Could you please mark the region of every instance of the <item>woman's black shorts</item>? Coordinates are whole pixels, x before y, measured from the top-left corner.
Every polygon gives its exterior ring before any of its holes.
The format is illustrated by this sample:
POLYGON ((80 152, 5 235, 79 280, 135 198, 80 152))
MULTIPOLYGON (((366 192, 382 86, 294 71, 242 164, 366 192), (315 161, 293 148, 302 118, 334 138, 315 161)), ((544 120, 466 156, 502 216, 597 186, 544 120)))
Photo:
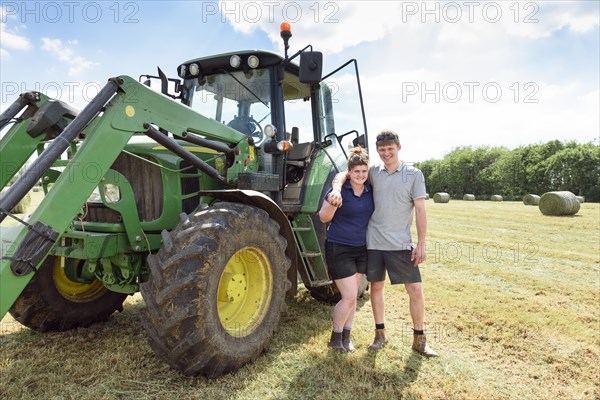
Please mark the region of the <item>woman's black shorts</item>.
POLYGON ((334 280, 346 278, 351 276, 358 272, 365 274, 367 270, 367 251, 366 246, 352 246, 326 241, 325 240, 326 260, 330 277, 334 280))

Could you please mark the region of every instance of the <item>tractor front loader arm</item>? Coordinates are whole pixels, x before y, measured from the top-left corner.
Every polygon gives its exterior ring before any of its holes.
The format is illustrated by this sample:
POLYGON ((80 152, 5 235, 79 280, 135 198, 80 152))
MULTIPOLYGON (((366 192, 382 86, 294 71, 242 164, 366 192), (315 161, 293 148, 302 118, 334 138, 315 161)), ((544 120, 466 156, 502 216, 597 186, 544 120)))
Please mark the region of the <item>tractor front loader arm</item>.
MULTIPOLYGON (((126 76, 111 79, 99 93, 66 127, 45 149, 35 162, 17 180, 0 200, 0 221, 4 220, 12 208, 36 183, 69 146, 70 142, 81 134, 84 139, 76 152, 41 203, 28 219, 11 228, 0 228, 1 249, 0 270, 0 319, 3 317, 22 292, 51 250, 56 245, 94 189, 101 181, 130 139, 136 133, 156 132, 155 126, 180 136, 190 133, 200 133, 208 138, 231 144, 246 144, 245 136, 182 105, 126 76)), ((13 126, 11 136, 2 142, 0 157, 3 164, 15 145, 26 139, 21 138, 31 126, 31 119, 22 117, 22 122, 13 126)), ((16 105, 5 118, 13 118, 19 111, 14 111, 21 105, 16 105)), ((236 155, 236 164, 243 164, 244 152, 236 155)), ((19 156, 25 160, 30 154, 19 156)), ((178 145, 173 139, 173 147, 178 145)), ((194 157, 191 153, 185 157, 194 157)))
POLYGON ((0 140, 0 152, 2 156, 0 174, 0 188, 4 188, 7 184, 31 156, 40 142, 56 137, 68 123, 68 119, 73 118, 78 114, 63 102, 53 100, 38 92, 24 92, 0 116, 0 130, 12 123, 16 123, 0 140), (22 110, 23 112, 17 117, 22 110))
MULTIPOLYGON (((59 238, 100 180, 101 176, 94 180, 86 175, 85 167, 93 163, 103 171, 107 170, 114 161, 132 134, 110 129, 110 120, 107 116, 116 112, 118 108, 113 106, 106 109, 103 118, 68 165, 48 194, 26 223, 22 223, 10 229, 2 228, 0 271, 0 318, 2 318, 18 297, 59 238), (105 145, 110 142, 110 146, 105 145)), ((14 206, 18 203, 68 147, 69 145, 98 114, 117 91, 119 87, 116 80, 111 80, 81 113, 47 147, 34 163, 17 180, 0 200, 0 221, 4 220, 14 206)), ((3 149, 2 156, 4 163, 4 155, 10 152, 11 141, 8 141, 3 149)), ((18 140, 17 136, 13 136, 13 141, 18 140)), ((21 131, 20 127, 15 127, 17 131, 21 131)))

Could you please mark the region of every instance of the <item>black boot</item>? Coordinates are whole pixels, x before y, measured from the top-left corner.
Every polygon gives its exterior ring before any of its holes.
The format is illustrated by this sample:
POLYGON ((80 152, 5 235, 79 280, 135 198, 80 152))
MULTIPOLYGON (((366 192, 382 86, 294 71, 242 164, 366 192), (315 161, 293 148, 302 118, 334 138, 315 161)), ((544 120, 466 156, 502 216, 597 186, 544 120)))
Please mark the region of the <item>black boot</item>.
POLYGON ((336 332, 332 331, 331 337, 329 343, 328 342, 328 347, 332 348, 332 349, 341 353, 346 353, 347 351, 345 347, 343 346, 342 337, 342 332, 336 332))
POLYGON ((351 331, 348 329, 344 329, 342 332, 342 343, 347 352, 353 352, 355 349, 351 340, 350 335, 351 331))

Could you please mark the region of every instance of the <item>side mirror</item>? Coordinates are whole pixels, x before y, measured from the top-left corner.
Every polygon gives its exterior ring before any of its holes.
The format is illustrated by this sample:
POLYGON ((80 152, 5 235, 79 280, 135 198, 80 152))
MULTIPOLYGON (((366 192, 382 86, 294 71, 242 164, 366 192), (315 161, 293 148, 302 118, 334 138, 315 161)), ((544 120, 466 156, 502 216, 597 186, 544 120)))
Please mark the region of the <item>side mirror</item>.
POLYGON ((366 148, 365 135, 363 134, 357 137, 358 138, 353 139, 352 143, 354 147, 359 146, 366 148))
POLYGON ((300 82, 310 84, 315 83, 319 83, 321 79, 322 73, 322 61, 323 57, 321 52, 312 52, 302 52, 300 55, 300 65, 299 78, 300 82))

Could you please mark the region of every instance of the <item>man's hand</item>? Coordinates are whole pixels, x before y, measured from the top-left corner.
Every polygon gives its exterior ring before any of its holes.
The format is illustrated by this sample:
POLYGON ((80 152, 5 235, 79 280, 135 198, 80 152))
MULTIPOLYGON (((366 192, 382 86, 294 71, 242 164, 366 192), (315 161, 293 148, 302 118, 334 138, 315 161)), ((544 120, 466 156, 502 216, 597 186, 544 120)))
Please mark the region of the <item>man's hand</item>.
POLYGON ((327 197, 327 202, 333 206, 337 208, 341 207, 342 205, 342 199, 340 191, 333 189, 329 194, 327 197))
POLYGON ((415 262, 414 263, 414 267, 420 264, 425 261, 426 257, 425 247, 425 243, 421 242, 420 241, 412 251, 411 257, 411 261, 415 262))

